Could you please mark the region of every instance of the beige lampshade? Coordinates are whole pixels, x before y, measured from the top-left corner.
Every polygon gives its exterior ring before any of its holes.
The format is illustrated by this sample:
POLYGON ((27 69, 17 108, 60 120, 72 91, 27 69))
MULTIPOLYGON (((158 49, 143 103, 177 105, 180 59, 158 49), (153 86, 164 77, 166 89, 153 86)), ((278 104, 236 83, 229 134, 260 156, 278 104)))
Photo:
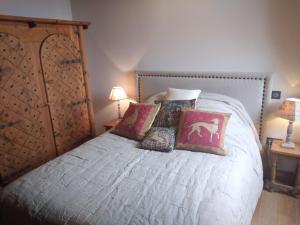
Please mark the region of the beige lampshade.
POLYGON ((122 100, 127 98, 127 96, 123 88, 121 87, 113 87, 110 94, 109 99, 112 100, 122 100))
POLYGON ((292 98, 287 98, 282 104, 279 111, 279 116, 282 118, 286 119, 290 121, 299 121, 300 119, 300 99, 292 98))

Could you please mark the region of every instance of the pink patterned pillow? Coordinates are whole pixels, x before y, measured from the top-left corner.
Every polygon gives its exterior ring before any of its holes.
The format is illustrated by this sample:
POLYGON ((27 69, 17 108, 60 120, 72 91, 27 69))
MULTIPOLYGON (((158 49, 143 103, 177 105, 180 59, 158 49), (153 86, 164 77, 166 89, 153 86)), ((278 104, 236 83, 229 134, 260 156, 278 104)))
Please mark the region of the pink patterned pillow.
POLYGON ((211 112, 192 110, 184 110, 181 115, 179 127, 179 131, 177 136, 176 149, 184 149, 194 151, 200 151, 222 155, 226 154, 223 148, 224 144, 224 139, 225 131, 230 114, 223 113, 211 112))
POLYGON ((160 104, 142 104, 130 103, 130 104, 122 119, 112 132, 119 135, 137 140, 141 140, 149 130, 151 127, 156 115, 158 112, 160 108, 160 104))

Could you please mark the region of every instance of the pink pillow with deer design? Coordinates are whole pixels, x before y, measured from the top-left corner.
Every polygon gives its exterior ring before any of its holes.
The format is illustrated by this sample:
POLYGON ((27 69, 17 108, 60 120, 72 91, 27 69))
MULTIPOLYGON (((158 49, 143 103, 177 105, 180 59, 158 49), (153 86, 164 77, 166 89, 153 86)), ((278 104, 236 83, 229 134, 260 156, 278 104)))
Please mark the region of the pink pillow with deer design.
POLYGON ((156 115, 158 112, 160 108, 160 104, 142 104, 130 103, 130 104, 122 119, 112 132, 112 133, 137 140, 141 140, 149 130, 151 127, 156 115))
POLYGON ((231 114, 212 112, 192 110, 184 110, 181 114, 180 122, 179 127, 179 131, 177 136, 176 149, 184 149, 194 151, 201 151, 221 155, 225 155, 226 153, 223 148, 224 146, 224 142, 225 130, 231 114))

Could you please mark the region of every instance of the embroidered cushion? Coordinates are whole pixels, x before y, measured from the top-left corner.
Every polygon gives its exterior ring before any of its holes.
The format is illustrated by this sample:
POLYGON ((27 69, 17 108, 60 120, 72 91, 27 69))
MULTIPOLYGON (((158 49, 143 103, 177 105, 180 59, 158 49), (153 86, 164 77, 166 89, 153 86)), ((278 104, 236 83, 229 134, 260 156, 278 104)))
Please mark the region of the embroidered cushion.
POLYGON ((152 127, 149 132, 141 143, 140 143, 139 147, 143 149, 155 150, 158 151, 169 152, 173 150, 174 149, 175 141, 175 137, 176 129, 174 128, 154 127, 152 127))
POLYGON ((224 144, 225 128, 226 130, 227 123, 230 117, 230 114, 223 113, 211 112, 192 110, 184 110, 181 115, 179 129, 177 137, 176 148, 180 149, 184 149, 194 151, 200 151, 222 155, 225 155, 226 153, 223 148, 224 144))
POLYGON ((130 103, 130 104, 122 119, 112 132, 112 133, 137 140, 141 140, 149 130, 151 127, 156 115, 160 108, 160 104, 142 104, 130 103))
POLYGON ((196 99, 192 99, 194 100, 173 100, 155 101, 155 103, 160 103, 161 107, 157 115, 153 124, 154 127, 167 127, 178 126, 181 111, 184 109, 194 109, 195 105, 196 99))

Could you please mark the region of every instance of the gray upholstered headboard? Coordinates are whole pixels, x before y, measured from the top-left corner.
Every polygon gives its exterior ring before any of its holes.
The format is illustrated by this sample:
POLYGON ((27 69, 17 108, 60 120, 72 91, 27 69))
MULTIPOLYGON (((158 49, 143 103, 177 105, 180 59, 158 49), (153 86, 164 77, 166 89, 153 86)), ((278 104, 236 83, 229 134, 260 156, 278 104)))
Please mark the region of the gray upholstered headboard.
POLYGON ((254 73, 204 73, 162 72, 136 71, 138 97, 138 101, 141 102, 145 100, 149 97, 159 92, 165 91, 168 87, 192 89, 200 89, 204 92, 209 92, 222 94, 239 100, 245 107, 253 121, 261 138, 263 121, 266 87, 268 74, 254 73))

